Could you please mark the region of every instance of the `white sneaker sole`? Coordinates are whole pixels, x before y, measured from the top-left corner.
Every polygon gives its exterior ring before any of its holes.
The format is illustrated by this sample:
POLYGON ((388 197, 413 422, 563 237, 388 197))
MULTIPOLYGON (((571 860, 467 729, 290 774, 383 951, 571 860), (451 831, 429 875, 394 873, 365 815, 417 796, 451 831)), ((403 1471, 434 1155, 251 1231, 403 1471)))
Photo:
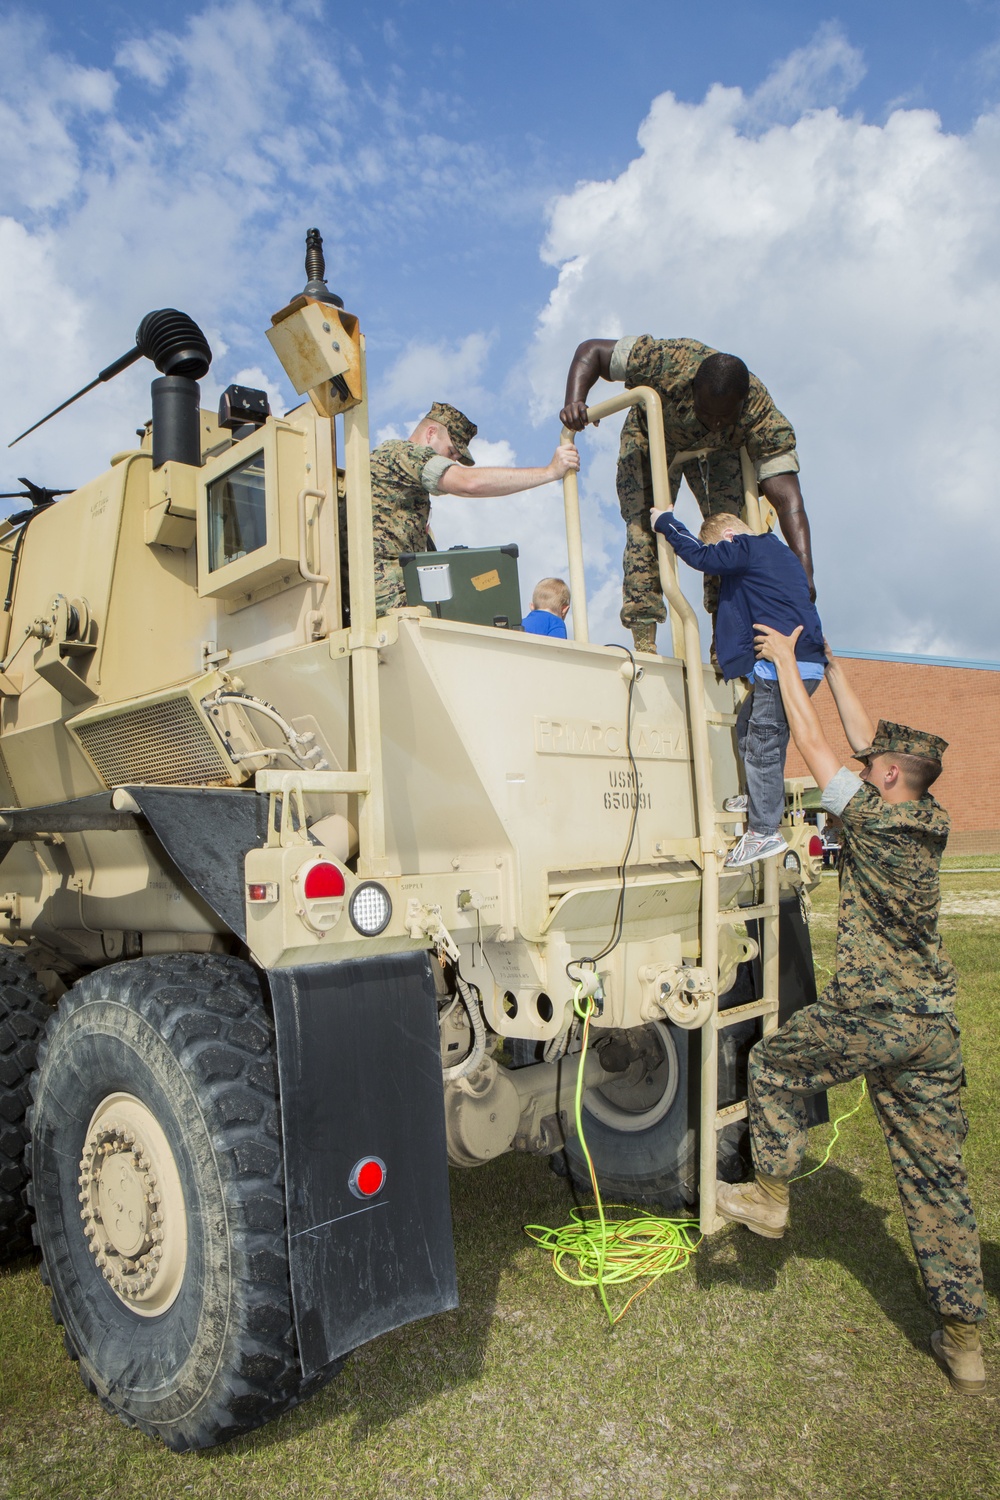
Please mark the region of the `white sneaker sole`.
POLYGON ((732 860, 728 855, 724 862, 724 868, 732 869, 745 867, 764 860, 781 856, 789 850, 787 844, 783 848, 764 854, 756 854, 732 860))

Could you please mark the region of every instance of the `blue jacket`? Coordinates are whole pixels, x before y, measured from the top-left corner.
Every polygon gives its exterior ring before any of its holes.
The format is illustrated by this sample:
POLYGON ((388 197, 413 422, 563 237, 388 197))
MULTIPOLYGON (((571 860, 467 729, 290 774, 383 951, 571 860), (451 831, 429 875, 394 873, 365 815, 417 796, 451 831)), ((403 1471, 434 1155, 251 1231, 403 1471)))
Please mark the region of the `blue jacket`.
POLYGON ((720 578, 720 591, 716 627, 716 654, 725 679, 752 675, 755 662, 753 625, 762 623, 788 636, 799 624, 804 627, 796 646, 797 660, 824 663, 823 631, 817 611, 810 598, 806 574, 798 558, 775 534, 742 535, 711 545, 701 544, 670 511, 659 519, 656 527, 684 561, 697 570, 720 578))
POLYGON ((564 620, 550 611, 542 610, 532 610, 522 618, 522 628, 525 632, 567 639, 567 630, 564 620))

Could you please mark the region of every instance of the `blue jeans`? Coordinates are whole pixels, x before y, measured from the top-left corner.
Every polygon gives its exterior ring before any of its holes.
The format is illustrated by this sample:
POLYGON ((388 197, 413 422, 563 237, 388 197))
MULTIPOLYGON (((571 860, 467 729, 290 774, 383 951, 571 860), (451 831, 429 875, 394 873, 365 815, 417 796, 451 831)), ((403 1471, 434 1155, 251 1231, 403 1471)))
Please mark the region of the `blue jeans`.
MULTIPOLYGON (((738 752, 743 762, 748 796, 747 827, 756 833, 771 834, 777 833, 784 811, 784 764, 790 733, 777 681, 755 678, 753 690, 744 701, 739 711, 736 726, 738 752)), ((819 678, 803 682, 807 692, 811 697, 820 684, 819 678)))

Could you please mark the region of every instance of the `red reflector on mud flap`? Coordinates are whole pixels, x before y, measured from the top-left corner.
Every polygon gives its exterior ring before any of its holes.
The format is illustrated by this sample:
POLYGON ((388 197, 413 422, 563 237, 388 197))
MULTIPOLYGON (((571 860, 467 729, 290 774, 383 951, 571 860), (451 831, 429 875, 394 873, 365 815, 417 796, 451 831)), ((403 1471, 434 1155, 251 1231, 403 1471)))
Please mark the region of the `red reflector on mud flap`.
POLYGON ((364 1199, 371 1198, 381 1191, 386 1177, 386 1166, 380 1158, 372 1156, 357 1161, 350 1175, 349 1184, 351 1192, 357 1197, 364 1199))
POLYGON ((810 856, 814 858, 822 856, 823 851, 823 842, 821 837, 817 835, 812 835, 809 841, 808 851, 810 856))
POLYGON ((305 899, 310 900, 339 898, 343 896, 346 888, 343 873, 337 865, 328 862, 318 861, 308 870, 303 883, 303 892, 305 899))

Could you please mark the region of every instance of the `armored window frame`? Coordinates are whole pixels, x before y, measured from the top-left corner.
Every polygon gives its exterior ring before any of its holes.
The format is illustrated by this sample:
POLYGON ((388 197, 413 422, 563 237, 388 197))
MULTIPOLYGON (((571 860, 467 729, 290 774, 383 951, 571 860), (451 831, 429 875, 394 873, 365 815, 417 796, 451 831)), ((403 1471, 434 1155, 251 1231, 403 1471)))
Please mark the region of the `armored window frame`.
POLYGON ((269 594, 303 582, 299 568, 297 498, 301 490, 309 486, 305 433, 287 422, 271 419, 261 428, 208 461, 201 472, 197 510, 198 596, 226 600, 228 610, 243 608, 257 600, 265 589, 269 594), (263 502, 256 519, 263 530, 262 542, 250 549, 219 559, 217 497, 219 483, 247 468, 257 460, 263 465, 263 502))

